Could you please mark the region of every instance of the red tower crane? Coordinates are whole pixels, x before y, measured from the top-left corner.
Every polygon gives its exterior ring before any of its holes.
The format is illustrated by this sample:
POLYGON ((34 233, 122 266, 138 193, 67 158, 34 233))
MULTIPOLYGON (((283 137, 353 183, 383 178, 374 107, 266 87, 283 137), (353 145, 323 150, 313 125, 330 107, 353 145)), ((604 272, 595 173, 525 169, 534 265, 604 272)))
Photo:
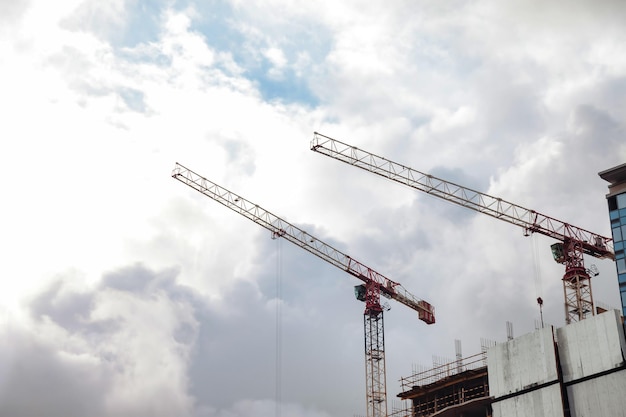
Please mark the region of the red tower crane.
POLYGON ((614 258, 611 239, 583 229, 490 195, 418 171, 401 164, 315 132, 311 145, 311 150, 335 159, 456 204, 510 223, 523 228, 524 234, 539 233, 560 241, 551 246, 554 260, 565 265, 565 273, 562 279, 564 291, 566 323, 581 320, 595 314, 590 279, 590 274, 598 275, 585 268, 583 255, 589 255, 598 258, 614 258))
POLYGON ((303 230, 293 225, 255 204, 207 179, 176 162, 172 177, 252 221, 269 230, 273 238, 281 237, 354 276, 365 283, 354 288, 357 299, 365 302, 364 320, 367 417, 387 417, 385 355, 384 344, 383 307, 380 302, 380 295, 393 299, 418 312, 419 319, 431 325, 435 322, 433 306, 409 293, 401 284, 393 281, 320 240, 303 230))

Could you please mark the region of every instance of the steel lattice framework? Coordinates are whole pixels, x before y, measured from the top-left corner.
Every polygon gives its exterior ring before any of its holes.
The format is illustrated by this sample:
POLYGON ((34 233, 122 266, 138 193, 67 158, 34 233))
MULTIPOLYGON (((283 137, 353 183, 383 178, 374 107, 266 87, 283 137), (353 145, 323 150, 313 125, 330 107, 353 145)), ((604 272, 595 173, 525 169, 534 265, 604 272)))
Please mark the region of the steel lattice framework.
POLYGON ((366 399, 368 411, 368 416, 387 416, 386 397, 386 377, 385 360, 384 337, 383 312, 377 310, 365 311, 364 318, 365 343, 366 395, 366 399))
POLYGON ((565 299, 566 322, 577 321, 594 314, 592 293, 589 273, 584 266, 583 254, 599 258, 614 259, 612 239, 597 234, 493 196, 435 177, 329 137, 316 132, 310 146, 313 151, 373 173, 383 177, 456 204, 510 223, 523 228, 525 234, 538 233, 556 239, 562 243, 552 247, 556 261, 565 264, 566 271, 563 280, 565 299))
POLYGON ((380 295, 393 299, 418 312, 419 319, 431 325, 435 322, 433 306, 409 293, 402 285, 388 278, 320 240, 307 232, 291 224, 259 206, 205 178, 176 162, 172 177, 270 231, 273 238, 281 237, 341 269, 364 282, 365 294, 360 298, 366 305, 364 316, 365 341, 367 417, 387 417, 386 396, 386 386, 383 327, 383 308, 380 302, 380 295))

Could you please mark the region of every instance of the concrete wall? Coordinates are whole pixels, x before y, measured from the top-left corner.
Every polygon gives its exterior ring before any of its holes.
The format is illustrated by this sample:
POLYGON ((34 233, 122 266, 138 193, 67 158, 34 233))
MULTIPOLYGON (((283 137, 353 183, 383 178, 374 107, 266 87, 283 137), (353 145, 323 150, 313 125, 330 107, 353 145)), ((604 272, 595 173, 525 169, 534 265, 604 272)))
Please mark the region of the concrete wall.
POLYGON ((571 417, 626 417, 626 341, 619 311, 614 310, 568 325, 555 331, 552 327, 539 330, 491 348, 487 354, 489 390, 495 401, 492 405, 494 417, 520 417, 524 416, 547 417, 564 417, 564 404, 568 405, 571 417))
POLYGON ((570 407, 571 417, 599 417, 603 416, 612 417, 626 417, 626 370, 619 371, 574 384, 567 387, 567 391, 570 407))
POLYGON ((498 344, 488 351, 487 358, 490 394, 496 398, 524 390, 558 380, 556 353, 553 336, 553 328, 549 327, 517 338, 503 344, 498 344))
POLYGON ((594 317, 557 329, 558 350, 563 374, 563 379, 566 384, 573 381, 610 370, 621 366, 624 362, 624 352, 626 352, 626 343, 624 339, 624 332, 618 310, 611 310, 594 317))
POLYGON ((493 417, 563 417, 564 413, 562 403, 560 386, 556 384, 509 398, 492 404, 493 417))
POLYGON ((558 351, 563 375, 563 381, 566 387, 572 417, 594 417, 599 416, 626 417, 626 369, 614 371, 623 367, 626 349, 626 342, 620 316, 618 310, 612 310, 597 316, 570 325, 557 330, 558 351))

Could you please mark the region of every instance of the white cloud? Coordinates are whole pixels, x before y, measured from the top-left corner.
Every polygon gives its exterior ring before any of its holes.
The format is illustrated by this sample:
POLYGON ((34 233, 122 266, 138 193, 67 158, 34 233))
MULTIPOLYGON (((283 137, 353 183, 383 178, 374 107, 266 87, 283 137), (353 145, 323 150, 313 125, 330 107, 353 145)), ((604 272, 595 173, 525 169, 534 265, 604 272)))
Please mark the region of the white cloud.
POLYGON ((106 38, 115 36, 115 32, 124 27, 126 18, 125 9, 126 2, 123 0, 116 0, 105 3, 94 1, 71 1, 73 11, 66 15, 60 15, 61 18, 59 22, 62 27, 65 27, 72 31, 84 31, 94 33, 106 38))
POLYGON ((194 417, 243 417, 253 415, 261 417, 269 417, 282 414, 297 417, 329 417, 330 415, 324 412, 313 409, 305 408, 297 404, 278 404, 270 400, 243 400, 234 404, 232 408, 219 410, 211 409, 200 410, 194 417))
POLYGON ((14 322, 4 330, 3 339, 8 341, 0 352, 7 365, 0 381, 4 388, 5 398, 0 404, 3 414, 18 415, 30 415, 44 412, 48 415, 65 415, 76 412, 94 415, 190 415, 192 400, 188 393, 188 366, 198 326, 191 303, 180 303, 173 290, 164 285, 176 279, 172 271, 164 271, 156 274, 139 266, 113 272, 103 279, 101 287, 81 290, 66 286, 67 277, 62 277, 29 303, 32 330, 26 331, 14 322), (28 400, 21 390, 25 385, 29 385, 28 400), (145 287, 130 287, 140 279, 145 287))
MULTIPOLYGON (((478 351, 479 337, 504 338, 504 319, 513 321, 519 333, 531 329, 538 312, 534 298, 543 290, 546 321, 562 323, 562 267, 553 262, 541 236, 534 245, 513 227, 396 186, 311 152, 308 147, 314 129, 423 171, 432 172, 592 230, 608 231, 604 198, 606 186, 596 172, 625 161, 623 77, 623 5, 609 2, 591 6, 516 2, 505 5, 490 1, 451 4, 363 2, 236 2, 215 20, 204 20, 202 3, 183 9, 140 10, 159 27, 153 40, 124 47, 115 43, 130 27, 130 3, 116 2, 106 6, 87 1, 33 2, 20 7, 0 1, 0 9, 11 15, 10 29, 0 29, 0 110, 3 114, 0 187, 6 200, 0 221, 5 278, 0 297, 5 330, 0 347, 1 415, 36 415, 44 407, 50 415, 179 415, 221 417, 274 414, 276 244, 264 230, 169 177, 176 160, 307 230, 393 279, 436 306, 439 323, 428 327, 417 321, 414 312, 394 305, 386 317, 389 399, 398 392, 397 379, 410 373, 410 362, 427 363, 431 355, 452 356, 452 339, 461 338, 469 355, 478 351), (262 58, 269 61, 274 82, 292 70, 317 96, 320 104, 265 101, 253 74, 262 58), (542 271, 544 289, 536 289, 532 269, 537 263, 542 271), (27 390, 39 399, 25 402, 27 390)), ((283 414, 312 417, 364 414, 362 307, 351 294, 355 279, 285 242, 283 265, 283 414)), ((602 272, 593 291, 598 300, 617 303, 615 271, 599 262, 602 272)))
POLYGON ((452 112, 447 109, 436 110, 431 124, 432 133, 438 133, 455 128, 461 128, 468 125, 474 121, 475 117, 475 112, 473 109, 466 107, 462 107, 452 112))
POLYGON ((283 73, 284 69, 287 64, 287 60, 282 50, 276 47, 272 47, 265 50, 263 53, 265 57, 270 63, 272 66, 268 72, 270 78, 278 79, 282 78, 283 73))

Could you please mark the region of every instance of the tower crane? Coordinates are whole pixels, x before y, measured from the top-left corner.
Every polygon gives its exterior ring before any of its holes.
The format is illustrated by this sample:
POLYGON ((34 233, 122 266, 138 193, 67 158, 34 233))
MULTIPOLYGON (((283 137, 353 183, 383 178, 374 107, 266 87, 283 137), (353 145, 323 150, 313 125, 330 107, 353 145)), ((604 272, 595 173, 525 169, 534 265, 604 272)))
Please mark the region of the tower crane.
POLYGON ((365 170, 399 183, 459 205, 510 223, 522 228, 526 237, 535 232, 560 241, 550 246, 555 261, 565 265, 565 273, 562 279, 565 302, 565 315, 567 324, 573 321, 578 321, 595 314, 590 278, 598 274, 594 268, 585 269, 583 255, 587 255, 602 259, 605 258, 614 259, 612 239, 580 228, 540 213, 466 187, 418 171, 401 164, 315 132, 311 145, 311 150, 365 170))
POLYGON ((380 300, 381 295, 394 300, 416 311, 419 319, 431 325, 435 322, 433 306, 409 293, 402 285, 388 278, 320 240, 307 232, 291 224, 259 206, 207 179, 176 162, 172 177, 252 221, 269 230, 273 238, 283 238, 355 277, 364 283, 355 287, 355 296, 361 301, 365 302, 364 321, 365 345, 366 389, 367 417, 387 417, 385 356, 384 343, 383 310, 380 300))

